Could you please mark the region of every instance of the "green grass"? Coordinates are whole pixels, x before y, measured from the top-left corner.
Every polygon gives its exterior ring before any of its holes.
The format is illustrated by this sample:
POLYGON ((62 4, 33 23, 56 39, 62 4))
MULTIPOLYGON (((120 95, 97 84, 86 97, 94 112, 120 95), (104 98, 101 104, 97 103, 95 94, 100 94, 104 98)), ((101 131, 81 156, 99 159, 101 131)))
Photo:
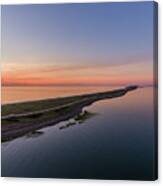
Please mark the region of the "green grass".
POLYGON ((16 118, 12 117, 8 119, 4 119, 1 121, 2 125, 9 124, 14 124, 19 123, 23 125, 23 124, 34 123, 38 123, 48 121, 54 119, 54 118, 65 114, 70 112, 72 108, 71 106, 69 107, 64 107, 60 109, 50 111, 45 113, 33 115, 34 116, 28 116, 16 118))
MULTIPOLYGON (((5 116, 12 115, 5 119, 2 119, 2 126, 5 124, 17 124, 21 125, 29 123, 38 123, 53 119, 61 116, 71 112, 73 110, 74 110, 84 102, 82 101, 88 101, 88 104, 91 103, 91 100, 96 101, 102 99, 110 98, 118 96, 122 96, 122 93, 125 93, 125 90, 121 89, 123 90, 118 90, 106 92, 97 93, 81 95, 79 96, 75 96, 59 98, 50 99, 35 101, 31 101, 27 102, 10 104, 2 105, 2 117, 5 116), (26 115, 13 116, 15 115, 13 114, 23 114, 26 113, 26 115), (42 111, 40 112, 34 112, 36 111, 42 111)), ((89 115, 85 113, 84 115, 79 115, 76 119, 76 120, 80 120, 81 122, 88 117, 90 117, 89 115)))
POLYGON ((37 101, 33 101, 21 103, 17 103, 11 104, 2 105, 1 111, 1 115, 4 116, 11 114, 20 114, 30 112, 42 110, 46 109, 53 108, 67 104, 81 99, 81 96, 75 96, 71 97, 59 98, 43 100, 37 101))

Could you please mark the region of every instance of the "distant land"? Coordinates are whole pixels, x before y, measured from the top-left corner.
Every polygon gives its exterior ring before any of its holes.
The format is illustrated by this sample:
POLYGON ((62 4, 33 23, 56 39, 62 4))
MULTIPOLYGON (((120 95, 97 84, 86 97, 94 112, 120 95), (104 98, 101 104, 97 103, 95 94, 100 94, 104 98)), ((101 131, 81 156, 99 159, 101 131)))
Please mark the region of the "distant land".
POLYGON ((138 85, 131 85, 123 88, 110 91, 94 93, 92 94, 86 94, 74 96, 60 98, 48 99, 36 101, 32 101, 20 103, 17 103, 2 105, 1 129, 1 133, 2 141, 7 141, 17 137, 22 136, 28 133, 42 128, 47 126, 54 125, 62 121, 64 121, 79 115, 84 107, 88 106, 97 101, 105 99, 110 99, 122 96, 126 94, 127 92, 132 91, 138 88, 138 85))

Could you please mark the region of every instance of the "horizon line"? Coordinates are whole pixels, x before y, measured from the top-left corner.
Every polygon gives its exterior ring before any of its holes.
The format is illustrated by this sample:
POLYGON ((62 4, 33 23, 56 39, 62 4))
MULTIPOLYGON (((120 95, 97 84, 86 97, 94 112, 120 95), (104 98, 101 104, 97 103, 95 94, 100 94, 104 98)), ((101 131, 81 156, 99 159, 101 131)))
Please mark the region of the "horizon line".
POLYGON ((25 85, 21 84, 3 84, 0 86, 5 87, 55 87, 64 86, 68 87, 75 86, 84 86, 82 87, 87 86, 124 86, 133 85, 137 85, 141 87, 144 86, 142 87, 147 86, 156 86, 156 84, 152 83, 145 84, 141 83, 137 84, 138 83, 126 83, 124 84, 48 84, 50 85, 46 84, 23 84, 25 85))

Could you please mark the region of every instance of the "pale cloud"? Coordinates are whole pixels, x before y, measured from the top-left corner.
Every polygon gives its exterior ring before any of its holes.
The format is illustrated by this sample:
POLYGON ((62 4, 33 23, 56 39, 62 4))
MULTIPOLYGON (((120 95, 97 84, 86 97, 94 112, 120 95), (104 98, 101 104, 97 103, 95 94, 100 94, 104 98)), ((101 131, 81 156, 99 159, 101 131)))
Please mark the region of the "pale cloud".
POLYGON ((41 85, 50 84, 89 84, 94 83, 101 84, 112 83, 110 84, 119 83, 126 83, 130 81, 136 82, 152 82, 153 76, 153 69, 152 60, 145 58, 127 58, 129 59, 120 63, 116 62, 114 63, 111 61, 106 64, 102 63, 96 64, 88 63, 88 65, 80 64, 71 64, 67 65, 59 64, 55 65, 32 63, 33 62, 25 63, 19 63, 8 61, 2 63, 2 83, 5 84, 37 84, 41 85))

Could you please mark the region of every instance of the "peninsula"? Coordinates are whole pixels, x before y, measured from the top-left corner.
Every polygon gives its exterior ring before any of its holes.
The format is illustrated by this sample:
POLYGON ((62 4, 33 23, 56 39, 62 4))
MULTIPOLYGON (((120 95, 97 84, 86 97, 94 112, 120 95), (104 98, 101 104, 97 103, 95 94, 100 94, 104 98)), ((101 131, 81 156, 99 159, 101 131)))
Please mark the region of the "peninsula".
POLYGON ((8 104, 2 105, 1 128, 1 137, 2 141, 7 141, 17 137, 22 136, 30 132, 52 125, 54 125, 62 121, 64 121, 74 117, 80 113, 81 113, 83 108, 90 105, 95 102, 101 100, 106 99, 110 99, 122 96, 126 94, 127 92, 132 91, 139 87, 135 85, 131 85, 133 86, 128 86, 123 88, 110 91, 96 93, 73 96, 60 98, 49 99, 36 101, 32 101, 19 103, 8 104))

